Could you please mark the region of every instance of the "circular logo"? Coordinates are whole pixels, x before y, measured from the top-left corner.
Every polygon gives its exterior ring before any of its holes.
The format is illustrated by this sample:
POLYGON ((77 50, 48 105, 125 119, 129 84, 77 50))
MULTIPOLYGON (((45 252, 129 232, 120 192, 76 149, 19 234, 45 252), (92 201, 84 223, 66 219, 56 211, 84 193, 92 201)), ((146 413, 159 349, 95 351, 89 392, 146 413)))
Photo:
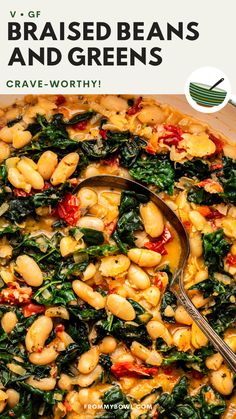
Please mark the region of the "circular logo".
POLYGON ((189 104, 196 110, 200 112, 207 113, 213 113, 218 111, 224 107, 228 102, 231 96, 231 90, 230 83, 226 75, 219 69, 212 67, 201 67, 193 72, 189 77, 186 83, 185 88, 185 92, 186 98, 189 104))

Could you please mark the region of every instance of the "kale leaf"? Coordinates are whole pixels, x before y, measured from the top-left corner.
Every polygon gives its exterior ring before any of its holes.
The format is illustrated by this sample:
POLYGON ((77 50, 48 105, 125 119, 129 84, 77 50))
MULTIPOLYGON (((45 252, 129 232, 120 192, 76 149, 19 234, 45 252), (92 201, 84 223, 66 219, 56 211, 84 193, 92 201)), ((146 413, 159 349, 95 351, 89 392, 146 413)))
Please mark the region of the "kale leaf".
POLYGON ((212 206, 211 205, 222 203, 223 199, 218 193, 213 193, 207 192, 204 188, 196 186, 194 186, 188 191, 187 198, 189 202, 194 202, 195 204, 212 206))
POLYGON ((171 195, 173 195, 175 170, 174 171, 173 163, 166 157, 155 156, 147 155, 146 158, 138 159, 131 168, 129 172, 131 176, 135 179, 148 184, 152 184, 158 187, 159 190, 164 191, 171 195))
POLYGON ((130 168, 132 167, 139 157, 142 151, 146 146, 147 142, 137 136, 134 137, 123 144, 119 151, 120 155, 120 162, 122 166, 130 168))
POLYGON ((204 258, 205 262, 208 267, 210 273, 213 272, 218 272, 223 270, 224 264, 224 258, 229 251, 230 247, 230 243, 224 239, 224 233, 222 229, 219 229, 211 233, 203 235, 203 248, 204 258))
POLYGON ((103 404, 103 406, 107 413, 104 415, 97 416, 97 418, 102 419, 109 419, 107 418, 114 419, 129 419, 131 416, 131 406, 129 401, 118 385, 116 385, 111 388, 105 392, 102 398, 103 404))
POLYGON ((126 244, 131 247, 134 246, 134 232, 137 230, 143 230, 143 224, 140 217, 139 208, 140 203, 144 203, 148 202, 148 198, 144 195, 136 193, 132 191, 122 191, 121 195, 121 199, 119 209, 119 217, 113 237, 122 252, 126 253, 127 251, 126 246, 123 245, 126 244))
POLYGON ((115 132, 107 130, 106 133, 106 140, 101 139, 95 140, 86 140, 81 142, 80 146, 82 151, 85 155, 91 159, 103 159, 118 151, 120 146, 126 142, 127 142, 130 137, 130 131, 122 132, 115 132))
POLYGON ((160 310, 163 321, 165 321, 169 323, 175 323, 175 318, 166 316, 165 313, 164 313, 167 306, 170 306, 175 310, 177 304, 177 300, 175 296, 171 290, 170 289, 170 285, 172 281, 172 274, 170 270, 168 264, 166 267, 161 270, 161 272, 166 272, 168 276, 168 283, 165 291, 162 297, 160 310))
POLYGON ((219 180, 224 188, 224 192, 220 195, 223 197, 224 201, 234 204, 236 204, 236 160, 234 160, 228 157, 223 157, 223 175, 219 176, 219 180))
POLYGON ((201 180, 208 178, 210 174, 209 165, 204 160, 200 159, 192 159, 194 160, 189 160, 183 163, 176 163, 175 166, 175 179, 178 180, 182 177, 184 176, 192 178, 195 177, 201 180))

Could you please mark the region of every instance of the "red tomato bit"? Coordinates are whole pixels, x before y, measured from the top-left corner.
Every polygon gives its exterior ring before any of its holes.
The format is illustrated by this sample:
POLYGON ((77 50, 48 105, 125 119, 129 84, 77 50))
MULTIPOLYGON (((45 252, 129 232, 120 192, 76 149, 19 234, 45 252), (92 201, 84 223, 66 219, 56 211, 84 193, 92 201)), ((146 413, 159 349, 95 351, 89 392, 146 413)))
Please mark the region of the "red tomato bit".
POLYGON ((64 197, 63 199, 58 205, 54 213, 56 215, 60 218, 67 222, 67 224, 72 225, 76 225, 77 222, 80 217, 79 203, 79 199, 74 195, 70 194, 72 193, 67 193, 64 197))
POLYGON ((99 133, 103 140, 106 140, 107 138, 107 131, 103 129, 101 129, 100 128, 99 133))
POLYGON ((152 144, 149 143, 145 148, 145 150, 147 153, 155 155, 156 154, 156 150, 155 149, 152 145, 152 144))
POLYGON ((66 401, 65 399, 63 403, 67 411, 70 412, 73 410, 71 406, 67 400, 66 401))
POLYGON ((167 252, 164 245, 173 240, 173 237, 168 227, 165 227, 165 228, 162 234, 156 239, 151 239, 153 240, 144 244, 144 245, 147 249, 152 250, 161 254, 162 255, 168 254, 167 253, 167 252))
POLYGON ((130 362, 118 362, 114 364, 113 364, 111 368, 112 373, 117 377, 142 377, 146 378, 154 375, 158 373, 158 368, 156 367, 152 367, 150 368, 130 362))
POLYGON ((231 266, 236 267, 236 256, 235 256, 230 253, 229 253, 226 259, 226 263, 231 266))
POLYGON ((223 217, 223 214, 222 214, 217 210, 213 208, 206 206, 201 206, 197 208, 198 212, 206 218, 206 219, 211 220, 219 219, 223 217))
POLYGON ((64 332, 65 328, 64 325, 60 324, 58 324, 55 328, 55 333, 60 333, 64 332))
POLYGON ((168 132, 162 136, 159 137, 159 140, 163 140, 163 143, 170 146, 172 145, 177 146, 182 139, 183 141, 182 135, 183 133, 180 127, 173 125, 164 125, 165 130, 168 132))
POLYGON ((29 317, 36 314, 44 313, 45 309, 45 306, 43 305, 39 305, 31 303, 29 303, 23 307, 23 313, 24 317, 29 317))
POLYGON ((30 287, 20 287, 20 286, 17 282, 7 283, 7 288, 2 289, 0 293, 0 303, 6 303, 18 305, 30 303, 31 298, 32 294, 32 288, 30 287))
POLYGON ((137 98, 133 106, 132 106, 128 109, 127 114, 130 116, 132 116, 139 112, 142 108, 141 104, 142 100, 142 97, 138 97, 140 98, 137 98))
POLYGON ((224 143, 222 140, 216 137, 211 133, 209 135, 209 139, 215 144, 216 148, 215 152, 210 156, 216 155, 221 153, 223 149, 224 143))
POLYGON ((55 103, 57 107, 61 106, 61 105, 65 104, 66 100, 65 96, 61 95, 58 95, 55 103))
POLYGON ((86 129, 88 124, 88 121, 83 121, 81 122, 80 122, 72 126, 73 129, 76 130, 82 131, 86 129))

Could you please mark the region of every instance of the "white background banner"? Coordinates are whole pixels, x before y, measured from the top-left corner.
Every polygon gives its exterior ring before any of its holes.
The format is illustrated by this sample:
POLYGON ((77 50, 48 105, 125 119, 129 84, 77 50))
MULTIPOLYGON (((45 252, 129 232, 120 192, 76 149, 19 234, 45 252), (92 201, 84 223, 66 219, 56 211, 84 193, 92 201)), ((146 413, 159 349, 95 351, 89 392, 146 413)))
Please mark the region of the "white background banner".
POLYGON ((217 0, 148 0, 144 1, 120 0, 116 2, 109 0, 69 0, 65 1, 31 0, 8 0, 1 3, 1 13, 0 37, 1 45, 0 76, 1 94, 42 93, 153 93, 171 93, 176 94, 183 93, 186 80, 195 69, 204 66, 212 66, 221 69, 228 77, 231 83, 232 93, 236 93, 235 23, 236 15, 236 0, 228 0, 224 2, 217 0), (107 40, 83 40, 83 22, 91 22, 89 36, 96 38, 96 22, 105 22, 111 27, 111 34, 107 40), (126 22, 130 24, 131 36, 128 40, 117 40, 117 22, 126 22), (55 48, 61 51, 61 60, 57 65, 47 66, 47 48, 55 48), (146 65, 136 59, 135 65, 130 66, 130 48, 139 53, 142 48, 146 48, 146 65), (178 22, 183 22, 183 40, 173 34, 172 39, 168 41, 167 23, 178 29, 178 22), (34 35, 37 39, 24 40, 24 21, 38 25, 34 35), (101 64, 88 65, 88 48, 98 48, 101 53, 99 60, 101 64), (19 35, 20 39, 8 40, 8 22, 18 22, 19 35), (78 22, 77 29, 81 31, 81 37, 77 40, 66 39, 70 32, 67 26, 72 22, 78 22), (46 22, 51 22, 57 41, 48 36, 43 40, 39 40, 46 22), (149 65, 151 48, 161 48, 159 54, 162 60, 161 65, 149 65), (194 34, 186 28, 189 22, 197 22, 198 39, 192 41, 185 38, 194 34), (148 38, 153 22, 158 22, 161 34, 148 41, 148 38), (15 48, 19 48, 25 65, 19 62, 9 63, 15 48), (44 56, 44 64, 34 60, 33 65, 29 65, 29 48, 35 54, 41 53, 41 60, 44 56), (143 36, 144 40, 133 40, 133 22, 145 22, 139 25, 140 30, 139 37, 143 36), (114 48, 108 61, 115 65, 103 65, 103 48, 114 48), (74 53, 74 61, 85 61, 85 65, 76 65, 69 62, 68 55, 73 48, 83 49, 74 53), (127 48, 121 61, 128 64, 117 66, 116 48, 127 48), (65 22, 65 40, 58 40, 63 34, 59 22, 65 22))

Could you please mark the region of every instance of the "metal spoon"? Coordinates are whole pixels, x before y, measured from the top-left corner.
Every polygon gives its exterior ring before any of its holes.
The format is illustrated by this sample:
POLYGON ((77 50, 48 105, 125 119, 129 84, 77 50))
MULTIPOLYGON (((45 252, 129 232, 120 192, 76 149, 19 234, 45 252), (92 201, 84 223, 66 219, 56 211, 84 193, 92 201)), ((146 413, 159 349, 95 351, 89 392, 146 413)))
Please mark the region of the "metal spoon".
POLYGON ((116 176, 106 175, 99 175, 97 176, 93 176, 84 180, 75 188, 74 192, 76 192, 83 187, 106 187, 119 188, 125 190, 129 190, 146 195, 155 203, 176 231, 179 237, 181 245, 181 251, 179 265, 174 275, 172 283, 170 288, 181 304, 213 345, 217 351, 221 354, 225 361, 234 373, 236 373, 236 355, 214 330, 196 308, 189 298, 185 291, 183 283, 183 277, 184 271, 189 255, 190 249, 188 236, 182 223, 177 216, 163 200, 156 194, 152 192, 147 188, 140 184, 134 181, 116 176))

